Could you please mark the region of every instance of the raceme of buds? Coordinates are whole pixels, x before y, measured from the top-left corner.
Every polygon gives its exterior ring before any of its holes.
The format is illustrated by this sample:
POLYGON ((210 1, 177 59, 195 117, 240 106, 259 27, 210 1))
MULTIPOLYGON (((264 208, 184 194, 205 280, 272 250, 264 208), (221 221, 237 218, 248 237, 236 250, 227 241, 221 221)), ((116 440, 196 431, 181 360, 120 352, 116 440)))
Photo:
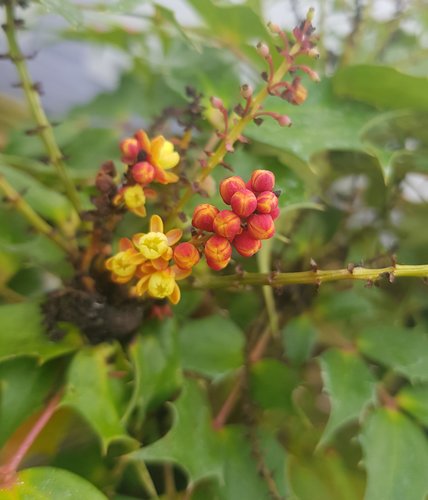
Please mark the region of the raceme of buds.
POLYGON ((200 259, 200 255, 198 251, 194 245, 188 242, 184 242, 177 245, 174 250, 173 255, 174 261, 178 267, 185 270, 190 269, 198 263, 200 259))
POLYGON ((278 197, 271 191, 262 191, 257 197, 257 212, 264 214, 269 214, 278 207, 278 197))
POLYGON ((234 247, 241 256, 246 257, 251 257, 260 250, 261 246, 261 241, 250 236, 250 235, 247 229, 234 238, 233 245, 234 247))
POLYGON ((221 181, 220 186, 220 193, 222 198, 225 203, 229 205, 232 197, 236 192, 245 188, 246 186, 244 181, 241 177, 237 176, 232 176, 221 181))
POLYGON ((205 245, 204 253, 207 261, 208 266, 214 270, 218 271, 226 267, 231 259, 232 251, 232 247, 229 241, 225 238, 221 236, 215 235, 208 239, 205 245))
POLYGON ((232 196, 230 204, 234 213, 241 217, 247 217, 253 213, 256 209, 258 205, 257 199, 254 193, 248 189, 243 189, 238 191, 232 196))
POLYGON ((256 239, 262 240, 271 238, 275 232, 275 228, 274 223, 272 217, 268 214, 252 214, 248 219, 248 231, 250 236, 256 239))
POLYGON ((251 185, 251 189, 256 192, 271 191, 273 190, 275 183, 275 176, 271 171, 267 170, 256 170, 252 173, 250 181, 251 185))
POLYGON ((192 223, 193 226, 198 229, 210 232, 213 232, 213 225, 214 219, 219 212, 219 209, 212 205, 208 204, 201 204, 196 207, 193 214, 192 223))
POLYGON ((223 210, 218 213, 214 219, 213 226, 214 232, 218 235, 226 238, 232 241, 236 235, 240 233, 242 230, 240 217, 235 213, 229 210, 223 210))

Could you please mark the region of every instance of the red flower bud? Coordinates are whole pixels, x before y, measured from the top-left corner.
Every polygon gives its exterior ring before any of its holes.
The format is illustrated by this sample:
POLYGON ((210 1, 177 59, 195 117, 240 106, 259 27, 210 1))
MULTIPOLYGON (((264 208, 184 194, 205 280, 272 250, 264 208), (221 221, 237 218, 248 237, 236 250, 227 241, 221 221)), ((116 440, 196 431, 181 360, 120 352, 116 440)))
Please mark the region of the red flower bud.
POLYGON ((120 149, 122 153, 122 161, 129 165, 135 163, 140 149, 138 142, 135 138, 126 138, 120 142, 120 149))
POLYGON ((154 179, 155 173, 155 169, 150 163, 146 162, 138 162, 132 167, 131 172, 133 177, 136 182, 144 186, 150 183, 154 179))
POLYGON ((252 190, 258 192, 268 191, 272 191, 275 184, 275 176, 271 171, 267 170, 255 170, 251 176, 251 182, 252 190))
POLYGON ((190 269, 199 262, 200 258, 200 254, 193 244, 188 242, 184 242, 177 245, 174 250, 173 257, 176 265, 180 268, 186 270, 190 269))
POLYGON ((275 232, 275 228, 273 220, 270 214, 252 214, 248 220, 248 231, 250 236, 256 239, 262 240, 271 238, 275 232))
POLYGON ((227 238, 229 240, 233 240, 234 237, 242 231, 241 220, 239 216, 229 210, 222 210, 215 216, 213 226, 214 231, 220 236, 227 238))
POLYGON ((250 236, 247 229, 240 234, 236 236, 233 242, 233 245, 239 254, 245 257, 251 257, 260 250, 261 246, 261 241, 250 236))
POLYGON ((223 200, 226 204, 230 204, 231 197, 239 190, 245 189, 245 182, 241 177, 237 176, 232 176, 221 181, 220 186, 220 193, 223 200))
POLYGON ((273 192, 269 191, 264 191, 257 196, 257 212, 264 214, 271 214, 272 210, 278 207, 278 198, 273 192))
POLYGON ((192 224, 195 228, 206 231, 211 232, 213 231, 213 225, 214 219, 219 212, 219 211, 215 206, 208 204, 201 204, 195 207, 192 220, 192 224))
POLYGON ((274 208, 269 215, 271 216, 273 220, 275 220, 279 217, 280 213, 280 209, 277 207, 278 208, 274 208))
POLYGON ((226 238, 219 236, 215 235, 208 239, 206 243, 204 251, 209 267, 215 270, 220 270, 226 267, 229 262, 231 258, 232 252, 232 246, 226 238))
POLYGON ((230 204, 234 213, 241 217, 247 217, 253 213, 256 209, 257 205, 257 199, 254 193, 246 188, 242 190, 238 191, 232 196, 230 204))

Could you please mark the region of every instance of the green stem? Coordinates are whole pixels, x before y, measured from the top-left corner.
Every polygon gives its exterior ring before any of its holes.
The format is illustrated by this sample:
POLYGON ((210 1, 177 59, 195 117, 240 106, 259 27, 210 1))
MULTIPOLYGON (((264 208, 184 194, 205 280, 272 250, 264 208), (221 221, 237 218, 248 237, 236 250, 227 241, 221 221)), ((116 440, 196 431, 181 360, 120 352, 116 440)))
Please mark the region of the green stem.
POLYGON ((269 285, 273 287, 279 287, 292 284, 309 284, 318 285, 325 282, 341 281, 346 280, 360 280, 370 282, 374 282, 386 276, 391 281, 396 278, 403 277, 411 277, 428 278, 428 264, 422 265, 398 265, 381 268, 373 269, 361 267, 357 267, 346 269, 323 270, 281 273, 253 273, 235 274, 227 276, 208 276, 195 282, 195 287, 210 289, 215 288, 238 287, 248 285, 253 285, 258 286, 269 285))
POLYGON ((72 181, 68 176, 65 164, 63 160, 63 156, 57 144, 52 127, 45 113, 36 87, 32 81, 23 55, 17 42, 14 11, 14 0, 10 0, 6 2, 6 23, 4 27, 9 48, 9 57, 15 65, 30 109, 37 126, 37 130, 44 145, 50 162, 56 170, 58 176, 63 184, 66 193, 78 214, 80 211, 80 200, 76 189, 72 181))
POLYGON ((9 183, 4 176, 0 174, 0 192, 3 192, 5 198, 34 228, 39 233, 47 237, 73 258, 75 257, 76 253, 74 248, 58 233, 54 227, 49 224, 34 211, 34 210, 25 200, 9 183))

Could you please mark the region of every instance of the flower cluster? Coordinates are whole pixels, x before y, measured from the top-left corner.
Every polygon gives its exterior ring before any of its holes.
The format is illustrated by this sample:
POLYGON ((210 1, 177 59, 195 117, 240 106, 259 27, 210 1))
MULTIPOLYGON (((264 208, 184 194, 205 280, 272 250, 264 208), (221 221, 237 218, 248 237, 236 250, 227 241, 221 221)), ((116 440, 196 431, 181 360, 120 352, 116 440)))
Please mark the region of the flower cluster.
POLYGON ((174 149, 174 145, 162 136, 158 136, 151 140, 143 130, 139 130, 130 138, 125 138, 120 144, 120 148, 122 155, 122 161, 128 165, 128 171, 126 175, 126 181, 119 191, 114 200, 115 206, 125 205, 128 210, 141 217, 146 217, 146 211, 145 206, 146 200, 146 196, 153 194, 147 187, 151 182, 157 182, 163 184, 176 183, 179 179, 177 175, 168 171, 177 165, 180 159, 179 155, 174 149))
POLYGON ((137 279, 132 291, 134 295, 141 297, 146 294, 153 298, 168 298, 173 304, 177 304, 180 299, 180 290, 176 282, 187 277, 191 274, 193 266, 199 261, 200 256, 198 250, 190 243, 178 243, 182 236, 182 231, 178 229, 173 229, 165 233, 162 219, 157 215, 153 215, 150 220, 149 233, 137 233, 130 239, 124 238, 120 239, 119 252, 107 260, 105 266, 111 273, 112 280, 119 284, 125 284, 137 279))
POLYGON ((224 179, 220 185, 220 193, 223 200, 231 209, 221 210, 210 204, 201 204, 196 207, 193 214, 192 225, 203 234, 207 232, 215 233, 205 241, 204 253, 208 264, 213 270, 221 270, 227 266, 232 256, 232 247, 234 247, 241 256, 251 257, 261 249, 261 240, 272 238, 275 232, 274 220, 279 216, 278 197, 274 191, 275 175, 270 170, 257 170, 252 173, 250 180, 246 183, 240 176, 234 176, 224 179))

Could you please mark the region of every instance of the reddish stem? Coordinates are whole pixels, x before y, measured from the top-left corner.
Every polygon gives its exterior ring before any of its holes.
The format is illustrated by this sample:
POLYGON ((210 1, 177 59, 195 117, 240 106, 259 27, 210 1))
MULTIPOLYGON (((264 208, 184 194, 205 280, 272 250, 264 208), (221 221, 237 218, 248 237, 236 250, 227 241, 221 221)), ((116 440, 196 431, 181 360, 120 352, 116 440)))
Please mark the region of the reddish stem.
POLYGON ((16 451, 7 462, 7 463, 0 468, 0 483, 5 485, 13 479, 20 464, 37 437, 50 419, 57 408, 57 407, 62 395, 61 393, 57 393, 49 402, 43 410, 28 433, 23 440, 16 451))

